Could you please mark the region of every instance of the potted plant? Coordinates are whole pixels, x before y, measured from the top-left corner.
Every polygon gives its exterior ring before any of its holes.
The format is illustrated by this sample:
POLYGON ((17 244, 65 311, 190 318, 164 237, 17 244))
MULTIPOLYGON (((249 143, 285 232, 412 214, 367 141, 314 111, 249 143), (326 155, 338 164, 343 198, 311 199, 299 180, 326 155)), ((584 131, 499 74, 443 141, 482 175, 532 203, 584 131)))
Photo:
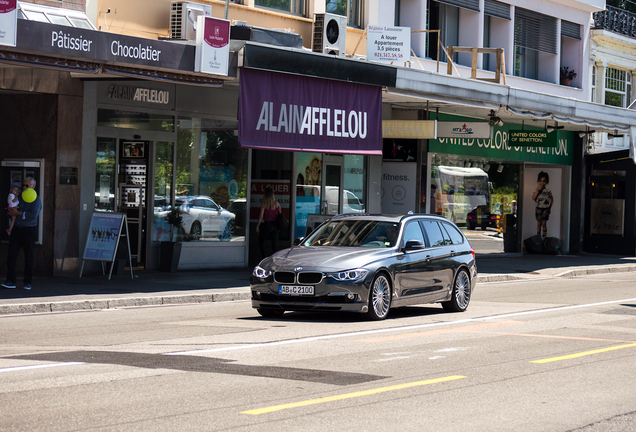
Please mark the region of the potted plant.
POLYGON ((178 231, 183 225, 183 217, 178 207, 172 205, 165 217, 165 221, 171 226, 170 233, 170 241, 165 241, 161 242, 161 267, 163 271, 176 272, 177 270, 181 254, 182 244, 179 240, 180 238, 178 231))
POLYGON ((561 85, 565 85, 568 86, 572 83, 571 82, 577 75, 578 74, 574 71, 569 69, 569 67, 561 67, 560 70, 560 81, 561 85))

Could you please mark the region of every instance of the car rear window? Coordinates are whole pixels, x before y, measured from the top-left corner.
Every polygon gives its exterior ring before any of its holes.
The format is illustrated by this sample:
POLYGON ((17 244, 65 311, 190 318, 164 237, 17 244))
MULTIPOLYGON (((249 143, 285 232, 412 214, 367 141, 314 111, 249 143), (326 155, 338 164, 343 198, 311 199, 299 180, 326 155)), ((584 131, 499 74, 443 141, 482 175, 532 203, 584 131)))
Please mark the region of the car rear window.
POLYGON ((457 228, 450 224, 446 223, 442 223, 443 228, 444 228, 450 237, 451 241, 452 239, 452 244, 461 244, 464 242, 464 238, 460 231, 457 228))

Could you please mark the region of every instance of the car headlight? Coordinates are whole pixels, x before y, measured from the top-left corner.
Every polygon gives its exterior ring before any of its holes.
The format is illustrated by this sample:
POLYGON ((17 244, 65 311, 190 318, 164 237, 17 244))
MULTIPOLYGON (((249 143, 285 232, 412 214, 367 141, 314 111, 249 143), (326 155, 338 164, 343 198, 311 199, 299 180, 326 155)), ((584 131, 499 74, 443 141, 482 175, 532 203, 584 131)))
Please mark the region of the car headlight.
POLYGON ((358 268, 360 269, 348 270, 335 273, 331 273, 330 276, 336 280, 341 281, 354 281, 362 279, 369 273, 367 269, 358 268))
POLYGON ((269 277, 272 273, 270 270, 267 270, 259 266, 256 266, 253 271, 253 275, 256 277, 264 279, 269 277))

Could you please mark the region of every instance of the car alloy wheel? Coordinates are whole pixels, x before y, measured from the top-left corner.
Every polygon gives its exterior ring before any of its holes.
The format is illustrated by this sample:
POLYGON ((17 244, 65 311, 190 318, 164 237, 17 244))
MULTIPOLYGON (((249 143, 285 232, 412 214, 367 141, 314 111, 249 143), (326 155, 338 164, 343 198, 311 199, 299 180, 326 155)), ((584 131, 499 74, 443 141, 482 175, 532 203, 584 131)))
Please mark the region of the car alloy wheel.
POLYGON ((389 281, 385 274, 378 274, 375 278, 371 286, 369 302, 369 316, 374 320, 381 320, 385 319, 389 312, 391 301, 391 289, 389 281))
POLYGON ((200 240, 201 236, 201 226, 199 222, 194 222, 192 225, 190 234, 193 241, 194 240, 200 240))
POLYGON ((471 288, 470 279, 465 269, 460 269, 456 276, 452 294, 450 301, 442 303, 443 308, 448 311, 455 312, 462 312, 466 310, 469 304, 471 296, 471 288))

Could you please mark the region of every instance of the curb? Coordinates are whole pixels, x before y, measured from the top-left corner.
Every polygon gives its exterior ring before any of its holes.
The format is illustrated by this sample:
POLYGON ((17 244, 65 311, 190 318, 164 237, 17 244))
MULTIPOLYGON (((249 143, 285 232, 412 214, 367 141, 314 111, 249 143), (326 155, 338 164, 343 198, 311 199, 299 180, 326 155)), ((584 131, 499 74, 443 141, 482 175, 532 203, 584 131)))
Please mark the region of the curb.
MULTIPOLYGON (((230 292, 176 295, 121 298, 102 300, 84 300, 0 305, 0 315, 38 314, 43 313, 104 310, 132 307, 194 304, 201 303, 239 301, 252 299, 248 287, 243 292, 230 292)), ((569 270, 553 275, 540 274, 532 276, 520 276, 505 274, 478 275, 476 283, 480 284, 498 282, 525 281, 549 278, 571 278, 592 275, 631 272, 636 272, 636 265, 618 265, 569 270)))
POLYGON ((223 302, 244 300, 248 300, 252 297, 249 291, 247 292, 239 292, 212 294, 197 294, 168 296, 124 298, 104 300, 86 300, 22 304, 0 305, 0 315, 26 314, 98 310, 119 309, 117 308, 186 304, 190 304, 214 302, 223 302))

